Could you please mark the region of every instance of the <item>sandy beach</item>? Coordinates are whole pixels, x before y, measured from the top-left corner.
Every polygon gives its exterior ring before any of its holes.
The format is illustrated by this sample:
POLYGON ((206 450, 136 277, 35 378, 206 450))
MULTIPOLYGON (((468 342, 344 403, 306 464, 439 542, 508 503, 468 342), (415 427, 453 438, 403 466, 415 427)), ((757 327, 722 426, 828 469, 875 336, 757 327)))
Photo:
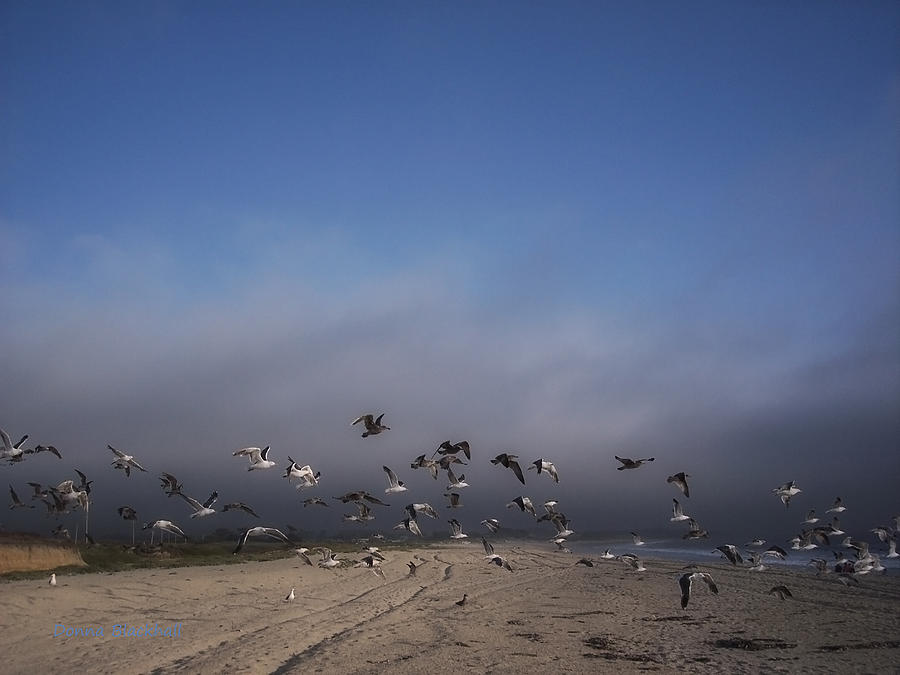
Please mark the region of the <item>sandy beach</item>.
POLYGON ((509 555, 513 573, 485 562, 479 541, 387 554, 384 582, 366 569, 325 570, 305 565, 299 558, 231 565, 60 576, 57 588, 35 579, 0 584, 3 600, 0 639, 6 673, 79 671, 121 673, 172 672, 212 673, 373 672, 389 668, 393 672, 579 672, 615 669, 626 672, 883 672, 895 670, 900 654, 900 577, 867 575, 858 587, 845 587, 832 576, 816 577, 812 572, 778 569, 757 573, 723 564, 704 566, 715 578, 720 594, 696 585, 687 609, 682 611, 677 581, 682 565, 672 561, 646 561, 647 572, 635 573, 616 561, 595 561, 595 567, 575 566, 576 556, 499 543, 497 551, 509 555), (779 583, 789 587, 795 598, 782 601, 767 592, 779 583), (407 563, 416 555, 428 560, 409 577, 407 563), (283 602, 291 587, 296 587, 296 601, 283 602), (136 636, 149 628, 159 635, 136 636), (463 607, 455 604, 465 594, 469 597, 463 607))

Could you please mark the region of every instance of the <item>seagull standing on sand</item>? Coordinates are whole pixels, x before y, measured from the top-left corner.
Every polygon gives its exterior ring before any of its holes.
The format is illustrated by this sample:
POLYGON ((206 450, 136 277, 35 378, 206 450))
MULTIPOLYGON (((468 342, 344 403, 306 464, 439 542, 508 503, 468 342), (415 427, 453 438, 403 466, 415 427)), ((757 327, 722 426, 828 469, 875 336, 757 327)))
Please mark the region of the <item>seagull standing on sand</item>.
POLYGON ((679 579, 679 584, 681 591, 681 608, 686 609, 690 598, 692 585, 693 581, 697 580, 701 580, 706 583, 709 588, 714 594, 718 594, 718 589, 710 574, 703 572, 695 572, 682 575, 679 579))
POLYGON ((640 459, 634 460, 629 458, 625 458, 614 456, 618 461, 622 463, 622 466, 617 467, 617 470, 636 469, 646 462, 656 461, 654 457, 640 459))
POLYGON ((371 414, 365 414, 360 416, 351 422, 351 426, 355 425, 360 422, 363 422, 366 430, 361 436, 365 438, 372 435, 376 435, 391 428, 382 424, 382 419, 384 416, 384 412, 376 418, 371 414))
POLYGON ((255 447, 249 447, 240 449, 233 452, 233 456, 249 456, 250 460, 250 465, 247 471, 254 470, 269 469, 276 465, 275 461, 268 460, 268 454, 271 446, 267 446, 262 449, 255 447))
POLYGON ((49 583, 49 585, 54 587, 57 586, 57 582, 56 575, 55 573, 52 573, 48 583, 49 583))
POLYGON ((284 601, 289 603, 294 601, 295 597, 295 589, 296 588, 292 587, 290 593, 285 597, 284 601))

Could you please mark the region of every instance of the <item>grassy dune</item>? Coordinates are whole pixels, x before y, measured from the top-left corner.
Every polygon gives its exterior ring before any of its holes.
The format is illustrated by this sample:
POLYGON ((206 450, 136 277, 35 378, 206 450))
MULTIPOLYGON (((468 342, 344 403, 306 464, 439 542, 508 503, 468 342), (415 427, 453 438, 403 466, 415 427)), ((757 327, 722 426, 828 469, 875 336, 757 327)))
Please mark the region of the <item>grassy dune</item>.
POLYGON ((86 564, 75 545, 67 542, 57 542, 40 538, 20 537, 4 537, 0 542, 0 574, 11 572, 38 571, 50 570, 58 568, 74 568, 85 567, 86 564))
MULTIPOLYGON (((133 569, 220 565, 295 557, 294 546, 264 542, 249 542, 239 555, 233 555, 234 542, 174 543, 151 547, 141 546, 135 548, 116 543, 102 543, 91 546, 78 545, 23 535, 0 537, 0 581, 39 577, 50 571, 67 573, 113 572, 133 569)), ((306 547, 326 546, 345 557, 358 559, 362 557, 359 544, 323 541, 319 542, 303 542, 306 547)), ((409 545, 382 544, 382 550, 407 550, 409 545)), ((319 557, 314 553, 310 555, 315 563, 319 557)))

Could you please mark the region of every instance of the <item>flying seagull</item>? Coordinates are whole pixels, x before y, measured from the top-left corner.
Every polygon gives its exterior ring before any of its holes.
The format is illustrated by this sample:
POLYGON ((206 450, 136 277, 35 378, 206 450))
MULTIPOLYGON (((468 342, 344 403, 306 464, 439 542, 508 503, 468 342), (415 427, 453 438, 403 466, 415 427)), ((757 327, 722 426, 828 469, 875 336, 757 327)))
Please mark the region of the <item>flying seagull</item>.
POLYGON ((183 486, 174 475, 164 472, 158 477, 162 481, 161 486, 169 497, 180 493, 181 489, 183 486))
POLYGON ((395 525, 393 529, 405 529, 414 534, 418 536, 422 536, 422 533, 415 519, 411 518, 405 518, 400 524, 395 525))
POLYGON ((107 445, 108 449, 112 451, 117 458, 111 463, 115 468, 124 470, 127 478, 130 476, 130 471, 132 467, 146 473, 146 469, 137 462, 133 456, 124 453, 116 449, 110 445, 107 445))
POLYGON ((513 569, 507 560, 496 554, 494 552, 493 546, 482 536, 482 542, 485 553, 484 559, 511 572, 513 571, 513 569))
POLYGON ((541 458, 534 461, 531 466, 528 467, 528 470, 536 469, 539 476, 542 472, 546 472, 553 479, 555 483, 559 483, 558 472, 553 462, 541 458))
POLYGON ((12 502, 9 507, 12 510, 16 508, 36 508, 31 504, 26 504, 22 502, 13 488, 11 484, 9 487, 12 502))
POLYGON ((448 490, 461 489, 469 486, 465 479, 465 475, 461 473, 458 478, 449 466, 447 470, 448 479, 449 483, 447 487, 448 490))
POLYGON ((126 505, 118 508, 117 510, 120 516, 125 520, 132 520, 132 521, 137 519, 137 513, 135 509, 130 506, 126 505))
POLYGON ((405 508, 410 518, 415 519, 418 513, 422 513, 428 517, 436 519, 438 515, 435 509, 429 503, 413 503, 407 505, 405 508))
POLYGON ((224 512, 235 510, 241 510, 257 518, 260 517, 253 510, 251 507, 242 502, 236 502, 227 504, 223 508, 224 512))
POLYGON ((832 507, 825 512, 828 513, 840 513, 846 510, 846 508, 843 504, 841 497, 837 497, 832 507))
POLYGON ((506 453, 501 453, 489 461, 494 465, 498 465, 511 469, 518 479, 524 486, 525 482, 525 479, 520 466, 517 461, 518 456, 506 453))
POLYGON ((308 498, 303 500, 304 508, 308 506, 315 505, 319 505, 329 507, 329 504, 322 499, 313 497, 315 498, 308 498))
POLYGON ((2 448, 0 448, 0 459, 7 459, 12 462, 23 460, 24 449, 21 447, 28 438, 27 434, 22 437, 17 443, 13 444, 8 434, 2 429, 0 429, 0 441, 2 441, 2 448))
POLYGON ((684 515, 682 507, 678 500, 673 498, 673 515, 670 519, 671 522, 678 522, 686 520, 690 520, 690 516, 684 515))
POLYGON ((681 490, 685 497, 690 497, 690 490, 687 481, 690 475, 683 472, 679 472, 667 478, 667 483, 672 483, 681 490))
POLYGON ((453 492, 455 493, 443 493, 443 496, 448 497, 449 503, 445 508, 460 508, 463 506, 460 502, 461 494, 453 492))
POLYGON ((383 469, 387 475, 389 482, 389 487, 384 492, 388 494, 400 492, 407 490, 403 482, 399 480, 394 472, 388 466, 383 466, 383 469))
POLYGON ((743 564, 743 559, 736 546, 729 544, 724 544, 716 547, 716 550, 721 552, 731 563, 732 565, 736 565, 739 563, 743 564))
POLYGON ((695 572, 682 575, 679 579, 679 585, 681 589, 681 608, 686 609, 690 598, 692 585, 693 581, 698 580, 703 580, 714 594, 718 594, 718 589, 710 574, 703 572, 695 572))
POLYGON ((170 521, 166 520, 158 520, 145 524, 142 529, 153 529, 168 532, 183 537, 187 540, 187 536, 177 525, 170 521))
POLYGON ((384 572, 380 566, 381 561, 377 559, 374 555, 368 555, 363 558, 361 562, 357 563, 354 567, 365 567, 371 570, 375 575, 380 577, 384 580, 386 580, 384 572))
POLYGON ((247 541, 250 536, 267 536, 271 538, 280 540, 287 543, 291 543, 289 539, 279 530, 275 528, 265 527, 255 527, 248 529, 240 539, 233 553, 234 554, 239 553, 247 541))
POLYGON ((647 571, 641 560, 638 556, 631 554, 623 554, 617 557, 621 560, 630 566, 634 571, 639 572, 647 571))
POLYGON ((508 509, 517 505, 522 512, 526 512, 526 511, 536 518, 537 518, 536 511, 529 497, 525 496, 518 496, 506 505, 508 509))
POLYGON ((365 438, 371 435, 376 435, 386 430, 390 430, 390 428, 381 423, 384 413, 382 413, 376 418, 371 414, 365 414, 360 416, 351 422, 351 426, 361 422, 364 424, 366 431, 362 433, 361 437, 365 438))
POLYGON ((768 593, 771 595, 777 595, 781 601, 787 598, 794 598, 791 592, 785 585, 779 585, 771 588, 768 593))
POLYGON ((426 459, 424 454, 417 457, 411 464, 411 469, 423 468, 427 468, 430 472, 434 480, 437 480, 438 474, 439 463, 432 459, 426 459))
POLYGON ((190 497, 179 492, 179 494, 194 510, 190 517, 193 519, 203 517, 214 514, 216 511, 210 507, 218 498, 218 491, 213 491, 209 496, 205 502, 201 503, 190 497))
POLYGON ((617 470, 634 469, 638 468, 646 462, 656 461, 654 457, 634 460, 629 458, 625 458, 614 456, 618 461, 622 463, 622 466, 617 467, 617 470))
POLYGON ((262 449, 255 447, 249 447, 240 449, 233 452, 233 456, 249 456, 250 460, 250 464, 248 471, 252 470, 267 469, 274 467, 276 464, 274 461, 268 460, 268 454, 271 446, 267 446, 262 449))
POLYGON ((633 542, 635 546, 641 546, 645 545, 645 543, 642 539, 640 535, 637 533, 632 531, 631 534, 633 538, 633 542))
POLYGON ((460 523, 455 518, 447 522, 450 524, 451 538, 456 539, 468 538, 468 535, 462 532, 462 527, 460 523))
POLYGON ((481 524, 485 525, 490 532, 495 533, 500 529, 500 524, 498 519, 492 518, 487 518, 489 519, 482 520, 481 524))
POLYGON ((471 459, 471 453, 468 441, 460 441, 453 444, 448 440, 440 444, 435 452, 432 456, 439 454, 443 455, 454 454, 454 455, 461 451, 464 453, 467 459, 471 459))
POLYGON ((789 507, 790 498, 802 491, 800 488, 796 487, 795 482, 792 480, 776 488, 772 489, 772 492, 778 496, 786 507, 789 507))
POLYGON ((37 454, 43 452, 49 452, 58 457, 56 458, 62 459, 60 451, 56 447, 52 445, 47 446, 41 445, 37 445, 34 449, 30 450, 26 450, 25 453, 30 454, 37 454))
POLYGON ((312 566, 312 562, 308 555, 309 549, 304 547, 299 548, 295 549, 297 556, 301 559, 308 565, 312 566))

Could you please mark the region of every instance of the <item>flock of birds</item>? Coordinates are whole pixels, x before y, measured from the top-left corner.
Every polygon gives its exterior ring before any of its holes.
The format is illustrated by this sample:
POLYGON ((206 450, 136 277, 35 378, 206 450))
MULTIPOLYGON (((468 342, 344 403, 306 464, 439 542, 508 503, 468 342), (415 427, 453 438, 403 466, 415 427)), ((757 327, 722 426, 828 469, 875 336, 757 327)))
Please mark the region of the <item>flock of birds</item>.
MULTIPOLYGON (((445 509, 459 509, 462 505, 462 492, 469 484, 460 469, 473 458, 469 441, 448 442, 441 442, 430 457, 422 453, 410 463, 411 470, 426 469, 434 480, 446 473, 445 509)), ((832 563, 821 557, 809 561, 819 575, 834 573, 843 584, 858 584, 858 577, 886 569, 868 543, 846 536, 832 563)), ((33 491, 31 501, 40 500, 46 507, 48 515, 61 515, 80 508, 85 514, 85 538, 94 543, 87 531, 93 481, 76 468, 79 481, 65 480, 54 486, 28 482, 33 491)), ((529 515, 538 523, 547 522, 556 531, 550 540, 559 552, 572 553, 566 544, 575 531, 555 498, 540 503, 541 515, 529 496, 522 494, 509 501, 505 506, 529 515)), ((806 527, 790 542, 793 550, 809 551, 821 546, 831 546, 831 538, 847 534, 840 527, 838 515, 847 509, 839 497, 825 513, 834 515, 830 523, 824 525, 811 509, 802 524, 806 527)), ((746 566, 751 571, 764 571, 767 558, 784 560, 789 553, 775 543, 762 551, 767 542, 758 538, 745 545, 746 564, 738 546, 726 543, 715 548, 734 566, 746 566)), ((158 478, 167 497, 179 496, 189 507, 191 520, 216 514, 217 490, 201 502, 185 493, 183 484, 173 475, 164 471, 158 478)), ((384 579, 381 563, 385 560, 377 547, 367 546, 362 561, 341 560, 328 548, 313 549, 321 557, 315 565, 326 569, 355 564, 384 579)), ((373 508, 390 506, 380 498, 360 489, 333 498, 356 507, 356 513, 344 514, 343 521, 365 523, 376 518, 373 508)), ((62 455, 54 445, 26 448, 27 434, 14 444, 8 434, 0 428, 0 461, 20 463, 30 455, 48 452, 61 459, 62 455)), ((283 477, 299 490, 318 487, 322 473, 289 457, 283 477)), ((418 517, 438 519, 438 511, 428 503, 411 503, 404 507, 402 520, 393 527, 421 537, 418 517)), ((691 565, 678 577, 682 609, 687 607, 694 582, 703 582, 715 595, 719 590, 711 575, 691 565)), ((681 537, 686 540, 709 539, 709 532, 684 511, 684 505, 673 497, 671 523, 687 523, 688 529, 681 537)), ((240 448, 231 455, 248 459, 247 471, 269 470, 277 465, 269 456, 270 446, 240 448)), ((232 552, 239 555, 250 538, 262 537, 294 545, 290 538, 276 527, 256 526, 244 530, 232 552)), ((899 558, 896 548, 900 516, 893 517, 891 526, 871 529, 878 541, 888 545, 887 558, 899 558)), ((112 454, 111 466, 130 477, 132 470, 148 472, 134 456, 107 445, 112 454)), ((363 439, 391 430, 383 422, 384 415, 363 414, 351 422, 351 426, 363 424, 363 439)), ((510 471, 523 486, 527 480, 517 455, 502 452, 490 460, 490 464, 510 471)), ((170 520, 159 519, 146 522, 142 528, 151 532, 150 546, 156 532, 189 538, 182 528, 170 520)), ((513 573, 514 568, 509 559, 495 552, 494 545, 482 534, 481 540, 485 561, 513 573)), ((556 485, 561 481, 555 462, 540 457, 529 464, 525 470, 543 474, 556 485)), ((647 569, 640 557, 632 553, 612 554, 608 549, 598 558, 623 562, 636 573, 647 569)), ((387 480, 385 495, 396 496, 409 490, 393 469, 382 466, 387 480)), ((772 490, 786 507, 801 490, 792 480, 772 490)), ((654 457, 634 459, 616 456, 619 471, 634 470, 655 461, 654 457)), ((690 498, 689 474, 681 471, 666 478, 686 498, 690 498)), ((447 520, 451 539, 460 540, 470 537, 456 517, 447 520)), ((118 507, 119 517, 132 523, 132 546, 138 513, 131 505, 118 507)), ((255 509, 243 502, 224 504, 223 511, 239 511, 259 519, 255 509)), ((491 535, 502 529, 498 518, 489 517, 479 521, 491 535)), ((10 484, 11 509, 35 507, 23 501, 10 484)), ((330 505, 319 496, 303 499, 304 507, 330 505)), ((769 592, 782 599, 793 597, 785 586, 775 586, 769 592)), ((293 549, 306 564, 314 565, 308 548, 293 549)), ((631 532, 635 547, 646 545, 638 532, 631 532)), ((52 534, 69 538, 68 530, 59 525, 52 534)), ((574 564, 593 567, 594 559, 582 558, 574 564)), ((423 559, 408 562, 411 577, 423 559)), ((284 601, 292 602, 296 594, 293 587, 284 601)), ((56 585, 56 575, 51 576, 50 585, 56 585)), ((465 605, 466 597, 455 604, 465 605)))

